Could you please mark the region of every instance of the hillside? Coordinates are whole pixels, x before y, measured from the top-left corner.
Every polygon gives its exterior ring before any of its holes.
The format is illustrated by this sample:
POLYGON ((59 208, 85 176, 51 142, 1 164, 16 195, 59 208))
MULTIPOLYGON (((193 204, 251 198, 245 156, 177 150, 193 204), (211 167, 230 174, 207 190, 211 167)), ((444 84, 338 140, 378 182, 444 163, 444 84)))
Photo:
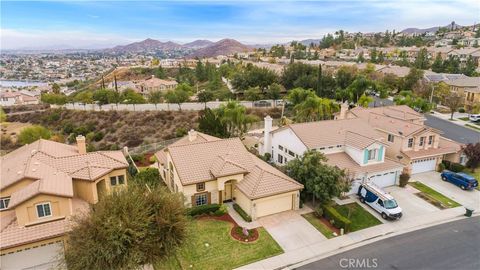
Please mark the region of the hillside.
MULTIPOLYGON (((439 30, 440 26, 435 26, 437 27, 432 27, 423 29, 417 28, 407 28, 401 31, 401 33, 410 34, 421 34, 429 32, 435 32, 439 30)), ((464 27, 453 22, 453 29, 456 29, 464 27)), ((441 27, 450 29, 452 28, 452 24, 450 24, 441 27)))
POLYGON ((184 44, 182 45, 185 47, 193 49, 198 49, 206 47, 212 45, 214 42, 207 40, 195 40, 195 41, 184 44))
POLYGON ((135 42, 130 44, 117 46, 113 48, 105 50, 108 52, 121 53, 135 52, 154 51, 169 51, 174 50, 183 49, 182 45, 170 41, 166 42, 163 42, 149 38, 139 42, 135 42))
POLYGON ((207 47, 199 49, 190 55, 191 58, 198 57, 214 57, 220 55, 227 55, 235 53, 251 51, 252 48, 237 41, 233 39, 223 39, 219 41, 214 43, 207 47))

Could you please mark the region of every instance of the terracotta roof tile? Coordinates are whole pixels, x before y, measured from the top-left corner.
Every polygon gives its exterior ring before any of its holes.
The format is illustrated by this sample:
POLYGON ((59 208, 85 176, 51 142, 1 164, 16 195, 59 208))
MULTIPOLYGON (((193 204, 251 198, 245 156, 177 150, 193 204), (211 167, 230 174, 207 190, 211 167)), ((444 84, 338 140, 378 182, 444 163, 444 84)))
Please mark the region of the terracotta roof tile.
POLYGON ((396 169, 400 170, 405 166, 398 162, 392 160, 386 157, 385 158, 384 162, 369 165, 361 166, 356 162, 347 154, 344 152, 340 152, 342 153, 326 154, 327 160, 327 164, 338 167, 341 169, 346 169, 348 173, 353 175, 353 177, 357 177, 361 176, 366 173, 372 173, 379 172, 396 169))

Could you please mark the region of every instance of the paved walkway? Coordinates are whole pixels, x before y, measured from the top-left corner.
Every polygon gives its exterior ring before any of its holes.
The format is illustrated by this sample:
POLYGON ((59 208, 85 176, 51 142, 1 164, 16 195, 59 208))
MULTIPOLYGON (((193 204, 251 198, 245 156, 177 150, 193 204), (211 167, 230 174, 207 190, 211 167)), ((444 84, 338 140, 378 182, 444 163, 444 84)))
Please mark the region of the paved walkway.
MULTIPOLYGON (((290 266, 316 258, 332 255, 345 250, 358 244, 364 244, 375 239, 379 239, 386 236, 407 232, 441 223, 455 219, 462 218, 465 211, 463 207, 459 207, 438 211, 422 215, 418 215, 415 219, 410 219, 403 222, 389 222, 362 230, 354 232, 328 240, 316 241, 309 241, 303 245, 300 245, 296 248, 289 248, 294 244, 289 244, 283 254, 260 261, 238 268, 239 269, 276 269, 287 268, 290 266)), ((293 231, 298 229, 296 227, 286 226, 286 228, 293 231)))
POLYGON ((247 222, 241 217, 233 207, 233 203, 231 202, 227 203, 224 204, 227 205, 228 209, 228 213, 234 220, 239 226, 244 227, 248 229, 252 229, 254 228, 261 227, 261 226, 257 221, 247 222))

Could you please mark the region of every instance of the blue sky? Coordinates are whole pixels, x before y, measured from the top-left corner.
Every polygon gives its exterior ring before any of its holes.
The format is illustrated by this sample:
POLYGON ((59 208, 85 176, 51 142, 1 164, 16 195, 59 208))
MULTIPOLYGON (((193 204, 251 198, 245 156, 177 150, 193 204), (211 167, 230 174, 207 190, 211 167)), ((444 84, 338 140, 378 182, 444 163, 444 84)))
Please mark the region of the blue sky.
POLYGON ((362 1, 226 1, 151 1, 143 2, 113 1, 54 1, 50 2, 38 1, 1 1, 1 44, 3 49, 33 47, 45 47, 56 46, 81 48, 94 47, 106 47, 149 38, 186 42, 198 39, 209 39, 214 41, 228 37, 250 44, 284 42, 296 39, 320 38, 325 34, 340 29, 352 32, 383 31, 387 29, 401 29, 409 27, 429 27, 447 24, 453 20, 460 24, 472 24, 480 21, 480 5, 475 0, 443 1, 406 0, 362 1))

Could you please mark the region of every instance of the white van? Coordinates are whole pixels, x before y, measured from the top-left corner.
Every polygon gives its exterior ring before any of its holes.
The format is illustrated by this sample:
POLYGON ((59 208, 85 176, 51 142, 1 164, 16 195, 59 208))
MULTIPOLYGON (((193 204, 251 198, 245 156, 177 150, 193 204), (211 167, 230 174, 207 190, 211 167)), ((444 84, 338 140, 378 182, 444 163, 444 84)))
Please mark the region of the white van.
POLYGON ((469 120, 473 122, 477 122, 480 121, 480 114, 472 114, 470 115, 469 116, 469 120))
POLYGON ((368 204, 372 208, 381 214, 382 218, 387 219, 400 219, 402 216, 402 209, 398 205, 394 198, 379 187, 371 183, 362 183, 359 188, 358 193, 361 202, 368 204))

